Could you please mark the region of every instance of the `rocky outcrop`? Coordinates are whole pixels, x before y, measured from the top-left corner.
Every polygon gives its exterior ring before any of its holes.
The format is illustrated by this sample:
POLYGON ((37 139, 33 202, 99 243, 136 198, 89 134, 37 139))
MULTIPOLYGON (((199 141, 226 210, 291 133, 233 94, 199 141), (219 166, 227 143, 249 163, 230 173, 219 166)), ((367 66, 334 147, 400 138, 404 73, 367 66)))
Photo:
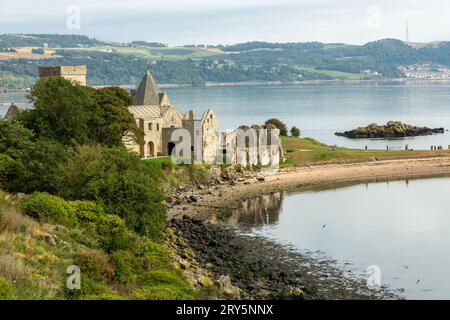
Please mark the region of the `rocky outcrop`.
POLYGON ((340 133, 340 132, 335 133, 336 136, 341 136, 353 139, 374 138, 398 138, 402 137, 425 136, 435 134, 444 133, 446 129, 442 128, 437 128, 419 127, 406 124, 396 121, 390 121, 385 125, 371 124, 365 127, 360 127, 353 130, 340 133))

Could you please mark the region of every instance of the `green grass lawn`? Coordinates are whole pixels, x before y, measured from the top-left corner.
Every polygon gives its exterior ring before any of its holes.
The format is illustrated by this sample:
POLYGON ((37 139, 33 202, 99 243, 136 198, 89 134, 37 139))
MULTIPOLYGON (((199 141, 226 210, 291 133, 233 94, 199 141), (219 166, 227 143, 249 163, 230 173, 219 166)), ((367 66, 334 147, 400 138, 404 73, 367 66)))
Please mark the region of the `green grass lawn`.
POLYGON ((343 148, 338 148, 334 152, 330 146, 321 143, 311 138, 304 138, 282 137, 282 143, 284 152, 287 159, 283 166, 292 166, 306 164, 318 163, 354 161, 366 161, 376 159, 380 160, 385 159, 412 158, 417 157, 417 158, 429 156, 450 156, 450 150, 440 150, 396 151, 374 150, 367 150, 343 148))

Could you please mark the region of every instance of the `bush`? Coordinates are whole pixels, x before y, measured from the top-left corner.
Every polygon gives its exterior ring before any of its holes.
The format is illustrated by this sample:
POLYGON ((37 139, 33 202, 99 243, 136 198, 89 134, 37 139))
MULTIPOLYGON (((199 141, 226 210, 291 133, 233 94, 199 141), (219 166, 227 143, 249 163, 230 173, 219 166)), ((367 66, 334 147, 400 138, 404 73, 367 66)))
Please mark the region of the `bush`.
POLYGON ((136 263, 136 258, 131 252, 125 251, 118 251, 111 254, 111 259, 115 267, 115 272, 114 279, 122 284, 127 284, 131 283, 135 280, 136 274, 143 270, 136 263))
POLYGON ((96 201, 102 204, 107 212, 113 212, 122 218, 130 229, 156 240, 161 240, 165 222, 165 207, 162 203, 163 197, 160 187, 160 171, 147 165, 135 154, 122 147, 114 148, 107 148, 99 146, 91 147, 86 146, 81 148, 69 158, 68 164, 61 173, 60 192, 65 198, 75 200, 87 200, 96 201))
POLYGON ((79 266, 81 273, 81 290, 70 290, 65 287, 64 288, 67 298, 79 298, 80 296, 107 295, 113 292, 108 287, 108 283, 113 280, 114 272, 114 268, 107 255, 100 251, 91 249, 83 249, 74 255, 73 264, 79 266))
POLYGON ((9 281, 1 277, 0 278, 0 300, 6 300, 11 298, 12 294, 12 287, 9 281))
POLYGON ((170 264, 170 260, 166 252, 160 244, 151 241, 147 241, 141 245, 138 249, 136 254, 145 270, 149 270, 153 268, 159 268, 166 267, 170 264))
POLYGON ((89 230, 94 234, 92 235, 100 245, 102 249, 108 252, 127 249, 131 248, 135 240, 135 236, 133 234, 126 226, 123 220, 119 217, 115 215, 106 214, 102 206, 90 201, 70 201, 69 204, 76 212, 77 221, 87 230, 89 230))
POLYGON ((301 133, 299 128, 298 130, 298 128, 294 126, 294 127, 291 128, 291 136, 294 137, 300 137, 301 133))
POLYGON ((52 222, 70 226, 74 226, 76 223, 76 211, 70 204, 63 199, 46 193, 35 192, 30 196, 26 198, 21 202, 20 207, 24 213, 42 222, 52 222))

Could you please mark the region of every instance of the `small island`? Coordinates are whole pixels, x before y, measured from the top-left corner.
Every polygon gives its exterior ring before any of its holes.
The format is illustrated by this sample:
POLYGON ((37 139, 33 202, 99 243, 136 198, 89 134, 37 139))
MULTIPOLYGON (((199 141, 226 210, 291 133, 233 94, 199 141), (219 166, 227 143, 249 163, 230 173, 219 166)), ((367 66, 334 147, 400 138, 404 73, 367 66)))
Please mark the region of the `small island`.
POLYGON ((335 133, 336 136, 341 136, 353 139, 376 138, 399 138, 404 137, 425 136, 435 134, 441 134, 445 132, 445 128, 437 128, 419 127, 410 125, 397 121, 390 121, 385 125, 371 124, 365 127, 360 127, 356 129, 350 131, 340 132, 335 133))

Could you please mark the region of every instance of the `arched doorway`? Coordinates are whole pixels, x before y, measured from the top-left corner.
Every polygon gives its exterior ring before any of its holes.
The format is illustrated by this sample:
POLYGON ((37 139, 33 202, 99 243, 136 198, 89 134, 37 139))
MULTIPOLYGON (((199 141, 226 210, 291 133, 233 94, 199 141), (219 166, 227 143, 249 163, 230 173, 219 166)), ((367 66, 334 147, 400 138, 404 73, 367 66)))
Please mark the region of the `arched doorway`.
POLYGON ((155 156, 154 143, 150 141, 148 144, 148 155, 149 157, 153 157, 155 156))
POLYGON ((175 147, 175 143, 171 142, 169 142, 168 145, 168 155, 170 156, 172 155, 172 151, 173 151, 175 147))

